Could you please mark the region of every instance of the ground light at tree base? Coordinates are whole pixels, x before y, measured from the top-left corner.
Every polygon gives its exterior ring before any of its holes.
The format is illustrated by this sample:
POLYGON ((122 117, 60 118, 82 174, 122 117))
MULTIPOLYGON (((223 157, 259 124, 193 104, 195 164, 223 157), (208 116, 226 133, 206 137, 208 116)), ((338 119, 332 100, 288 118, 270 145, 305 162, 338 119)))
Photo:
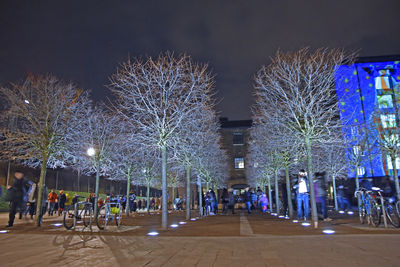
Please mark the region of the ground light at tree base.
POLYGON ((296 220, 293 220, 293 223, 298 223, 300 221, 296 220))
POLYGON ((183 225, 187 223, 183 221, 182 221, 178 223, 181 225, 183 225))
POLYGON ((189 219, 192 221, 196 221, 198 219, 194 218, 189 219))
POLYGON ((159 235, 159 233, 154 231, 150 232, 146 235, 151 236, 155 236, 159 235))
POLYGON ((331 229, 326 229, 322 231, 324 234, 330 235, 335 233, 335 231, 331 229))
POLYGON ((348 211, 347 214, 349 215, 353 215, 355 213, 352 211, 348 211))
POLYGON ((170 227, 173 228, 177 228, 178 226, 178 224, 171 224, 170 227))
POLYGON ((57 227, 63 226, 62 225, 61 223, 55 223, 51 225, 57 227))
POLYGON ((281 215, 280 214, 279 218, 285 218, 285 216, 281 215))
POLYGON ((305 227, 307 227, 311 225, 311 223, 305 222, 304 221, 301 225, 305 227))
POLYGON ((4 234, 8 232, 8 230, 0 230, 0 234, 4 234))
POLYGON ((345 212, 346 211, 341 211, 343 210, 339 211, 340 214, 344 214, 345 212))

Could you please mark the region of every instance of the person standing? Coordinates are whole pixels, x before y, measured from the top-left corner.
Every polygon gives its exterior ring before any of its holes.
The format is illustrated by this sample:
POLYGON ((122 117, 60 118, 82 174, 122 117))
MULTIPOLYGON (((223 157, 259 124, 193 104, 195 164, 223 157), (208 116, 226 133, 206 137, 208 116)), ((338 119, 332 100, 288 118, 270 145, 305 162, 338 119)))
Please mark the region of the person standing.
POLYGON ((52 189, 50 193, 48 195, 49 207, 48 214, 49 216, 53 216, 55 210, 55 206, 56 202, 58 199, 58 195, 56 194, 54 189, 52 189))
POLYGON ((226 188, 224 188, 222 193, 221 200, 223 206, 222 211, 222 213, 227 213, 228 211, 229 196, 228 191, 226 188))
POLYGON ((67 201, 66 193, 65 195, 64 190, 62 190, 59 192, 58 201, 59 205, 58 210, 58 215, 60 216, 65 208, 65 205, 67 201))
POLYGON ((309 185, 307 175, 307 173, 302 168, 299 173, 297 181, 297 183, 295 183, 294 188, 296 188, 297 192, 297 214, 298 220, 302 219, 303 217, 306 222, 308 215, 309 217, 309 185), (303 212, 303 207, 304 209, 304 215, 303 212))
POLYGON ((234 210, 235 208, 235 197, 233 193, 233 189, 231 188, 229 188, 228 193, 228 209, 232 209, 232 214, 235 214, 234 210))
POLYGON ((258 201, 259 204, 263 213, 266 213, 269 202, 267 197, 266 194, 262 194, 258 201))
POLYGON ((12 227, 14 223, 16 213, 20 210, 20 217, 21 217, 24 206, 24 197, 32 183, 28 180, 24 178, 24 175, 22 171, 16 171, 14 174, 14 178, 12 186, 9 186, 7 192, 7 196, 6 200, 10 202, 9 221, 7 226, 5 227, 12 227))

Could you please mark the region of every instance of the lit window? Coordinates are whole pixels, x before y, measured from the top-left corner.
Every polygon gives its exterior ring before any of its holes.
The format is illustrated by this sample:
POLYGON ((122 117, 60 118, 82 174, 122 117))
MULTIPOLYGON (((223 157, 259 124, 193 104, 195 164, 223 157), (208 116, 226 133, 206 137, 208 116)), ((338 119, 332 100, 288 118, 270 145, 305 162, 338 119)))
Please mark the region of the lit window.
POLYGON ((365 173, 365 167, 360 166, 360 167, 357 168, 358 177, 359 176, 363 176, 365 173))
POLYGON ((356 157, 357 156, 360 154, 360 146, 353 146, 353 153, 356 157))
POLYGON ((234 161, 235 165, 235 169, 244 169, 244 158, 235 158, 234 161))
MULTIPOLYGON (((390 156, 387 156, 388 169, 393 170, 393 166, 390 156)), ((400 158, 396 158, 396 165, 397 169, 399 169, 400 163, 400 158)))
POLYGON ((377 97, 379 108, 393 108, 393 104, 392 95, 378 95, 377 97))
POLYGON ((383 128, 392 128, 396 127, 396 121, 395 114, 389 114, 385 115, 380 115, 381 121, 383 128))
POLYGON ((243 133, 233 133, 233 145, 243 145, 244 143, 243 137, 243 133))

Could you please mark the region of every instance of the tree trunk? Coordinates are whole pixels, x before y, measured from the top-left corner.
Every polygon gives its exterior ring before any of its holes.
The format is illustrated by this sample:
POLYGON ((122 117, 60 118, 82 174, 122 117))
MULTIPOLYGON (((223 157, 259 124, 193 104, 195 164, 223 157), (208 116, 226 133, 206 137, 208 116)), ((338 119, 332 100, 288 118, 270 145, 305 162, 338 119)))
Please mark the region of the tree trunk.
POLYGON ((396 157, 392 157, 392 161, 393 173, 395 185, 397 199, 400 200, 400 190, 398 174, 396 161, 396 157))
POLYGON ((57 169, 56 174, 56 182, 55 189, 58 190, 58 186, 59 176, 59 172, 57 169))
POLYGON ((279 190, 278 175, 278 171, 275 171, 275 199, 276 209, 276 213, 279 217, 280 213, 280 209, 279 196, 279 190))
MULTIPOLYGON (((355 180, 356 190, 357 192, 360 188, 359 186, 358 171, 358 166, 356 166, 355 171, 355 180)), ((360 210, 361 204, 361 200, 359 194, 357 197, 357 206, 358 204, 357 208, 360 210)))
POLYGON ((206 184, 206 190, 208 193, 209 189, 209 181, 207 181, 206 184))
POLYGON ((43 199, 43 192, 45 184, 46 173, 47 169, 46 168, 47 162, 47 158, 45 157, 44 156, 41 164, 41 168, 40 177, 38 185, 39 189, 37 197, 36 206, 36 211, 35 224, 36 226, 40 226, 41 224, 41 220, 43 215, 42 212, 42 204, 44 200, 43 199))
POLYGON ((11 174, 11 162, 9 159, 8 163, 7 176, 6 185, 6 189, 8 188, 10 176, 11 174))
POLYGON ((130 201, 129 197, 130 193, 131 180, 130 169, 128 169, 127 178, 127 183, 126 200, 126 215, 129 216, 130 214, 130 201))
POLYGON ((272 199, 271 184, 270 177, 269 175, 267 179, 268 183, 268 189, 269 205, 269 209, 272 214, 272 199))
POLYGON ((336 186, 335 175, 333 175, 332 178, 332 183, 334 196, 334 200, 335 210, 338 211, 338 207, 337 196, 336 186))
POLYGON ((78 170, 78 183, 77 192, 80 192, 80 167, 78 170))
POLYGON ((100 171, 100 164, 99 160, 96 160, 96 178, 95 191, 95 195, 94 212, 95 219, 97 215, 98 204, 97 206, 99 195, 99 189, 100 171))
POLYGON ((168 197, 167 176, 167 154, 166 147, 164 144, 161 148, 162 160, 162 220, 161 225, 162 229, 167 229, 168 225, 168 197))
POLYGON ((203 212, 202 199, 202 192, 201 179, 202 178, 198 177, 198 188, 199 192, 198 190, 199 198, 198 202, 199 214, 201 216, 203 216, 203 212))
POLYGON ((316 204, 314 187, 313 178, 312 160, 311 143, 309 137, 305 137, 306 149, 307 163, 308 169, 309 189, 310 194, 311 198, 311 207, 312 219, 314 223, 314 228, 318 228, 318 217, 316 204))
POLYGON ((171 190, 172 196, 171 200, 173 200, 171 202, 172 206, 172 210, 174 210, 174 206, 175 194, 175 187, 172 187, 171 190))
POLYGON ((150 183, 147 183, 146 199, 147 200, 146 203, 146 209, 148 214, 150 214, 150 183))
POLYGON ((191 166, 189 165, 187 166, 186 167, 186 208, 186 220, 189 220, 191 216, 191 210, 190 206, 191 198, 191 185, 190 181, 191 177, 191 166))
POLYGON ((291 197, 291 187, 289 173, 289 166, 287 165, 285 165, 285 170, 286 188, 287 192, 288 210, 289 216, 292 220, 293 216, 293 205, 291 197))

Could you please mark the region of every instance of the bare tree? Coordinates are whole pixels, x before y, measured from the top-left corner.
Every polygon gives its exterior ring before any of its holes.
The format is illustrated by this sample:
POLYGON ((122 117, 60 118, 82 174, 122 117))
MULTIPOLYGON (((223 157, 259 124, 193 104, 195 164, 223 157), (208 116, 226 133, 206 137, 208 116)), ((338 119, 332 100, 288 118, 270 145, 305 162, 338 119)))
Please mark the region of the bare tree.
POLYGON ((16 123, 17 127, 10 129, 4 127, 1 131, 2 138, 1 145, 2 145, 1 154, 2 158, 14 159, 18 162, 31 167, 41 167, 37 205, 36 225, 40 227, 41 219, 41 213, 43 190, 45 182, 46 172, 46 168, 65 167, 70 154, 72 153, 68 142, 68 136, 76 127, 76 121, 81 116, 80 111, 86 105, 90 104, 87 94, 78 89, 71 83, 64 82, 59 80, 53 76, 47 75, 45 76, 29 76, 25 81, 1 88, 1 93, 6 100, 7 109, 5 115, 13 119, 16 123))
POLYGON ((117 98, 116 108, 125 119, 138 129, 138 141, 149 146, 160 148, 161 152, 162 202, 162 227, 167 229, 168 223, 167 196, 167 148, 171 146, 172 137, 186 116, 196 109, 199 101, 203 98, 211 83, 211 78, 207 71, 207 66, 193 63, 190 57, 184 55, 176 57, 170 53, 164 53, 154 59, 150 57, 145 60, 137 59, 122 64, 116 74, 112 75, 110 88, 117 98))
POLYGON ((119 118, 111 113, 104 106, 97 106, 93 108, 90 106, 85 107, 85 114, 79 120, 79 125, 71 135, 68 141, 74 148, 74 155, 75 167, 80 169, 83 172, 89 175, 94 173, 96 174, 94 214, 97 214, 97 203, 99 195, 99 187, 100 175, 105 176, 113 173, 114 165, 112 160, 116 139, 121 127, 119 118))
MULTIPOLYGON (((278 52, 268 67, 263 67, 255 76, 256 88, 256 109, 258 114, 268 120, 272 110, 278 116, 274 116, 275 120, 281 127, 286 129, 286 133, 303 143, 306 151, 308 172, 311 186, 313 183, 313 168, 311 147, 317 143, 328 141, 332 135, 332 130, 340 126, 338 107, 335 88, 335 75, 338 67, 352 60, 352 56, 345 53, 341 50, 335 49, 331 50, 321 49, 311 53, 307 48, 294 53, 286 53, 278 52)), ((309 190, 311 194, 311 204, 314 227, 318 228, 318 220, 314 190, 309 190)))

